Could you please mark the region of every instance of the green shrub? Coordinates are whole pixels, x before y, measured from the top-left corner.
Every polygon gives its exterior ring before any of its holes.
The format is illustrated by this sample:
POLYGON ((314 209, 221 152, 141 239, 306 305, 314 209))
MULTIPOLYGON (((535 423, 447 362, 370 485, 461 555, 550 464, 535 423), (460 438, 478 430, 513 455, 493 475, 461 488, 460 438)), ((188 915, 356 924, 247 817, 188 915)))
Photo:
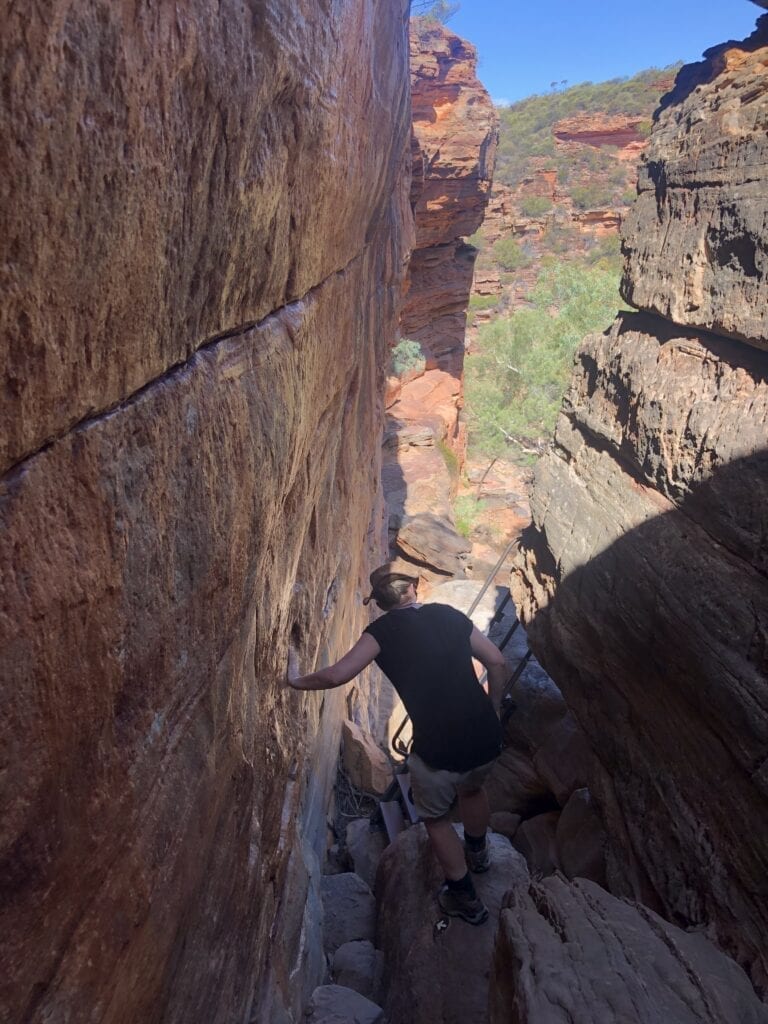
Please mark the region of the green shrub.
POLYGON ((479 251, 483 250, 485 246, 485 238, 482 232, 482 229, 479 229, 466 239, 467 244, 472 246, 479 251))
POLYGON ((530 258, 525 252, 517 240, 512 237, 508 237, 497 240, 493 247, 493 254, 495 259, 504 270, 511 271, 527 266, 531 262, 530 258))
POLYGON ((477 353, 468 355, 465 361, 465 391, 468 415, 470 452, 490 458, 505 455, 519 461, 530 461, 531 455, 542 450, 552 432, 571 369, 574 354, 586 333, 607 329, 621 304, 618 289, 618 276, 614 271, 552 262, 544 265, 530 296, 531 307, 517 310, 509 318, 494 320, 478 331, 477 353))
MULTIPOLYGON (((552 133, 552 126, 559 120, 580 113, 622 113, 643 117, 639 128, 641 135, 650 131, 652 114, 672 74, 680 65, 661 70, 652 68, 629 79, 617 79, 601 83, 588 82, 546 94, 532 96, 511 105, 499 107, 500 133, 496 165, 496 180, 515 187, 530 173, 532 157, 548 157, 560 170, 561 162, 576 155, 558 153, 552 133)), ((590 159, 595 166, 607 166, 606 162, 615 160, 608 154, 593 149, 590 159)))
POLYGON ((454 522, 456 530, 462 537, 469 538, 480 514, 485 507, 485 503, 472 495, 462 495, 456 497, 453 506, 454 522))
POLYGON ((496 296, 488 296, 472 294, 469 299, 468 308, 470 312, 491 309, 497 306, 500 298, 496 296))
POLYGON ((550 198, 542 196, 527 196, 522 199, 520 206, 521 212, 528 217, 540 217, 550 212, 552 208, 553 204, 550 198))
POLYGON ((613 194, 608 188, 596 183, 583 186, 575 186, 571 191, 571 197, 574 203, 579 209, 588 210, 603 209, 612 205, 613 198, 613 194))
POLYGON ((393 349, 391 356, 391 372, 397 376, 402 376, 409 371, 417 369, 424 369, 426 363, 421 343, 415 339, 402 338, 393 349))
POLYGON ((459 462, 458 457, 445 441, 441 440, 437 442, 437 448, 441 455, 448 471, 450 479, 455 483, 457 482, 460 474, 459 462))

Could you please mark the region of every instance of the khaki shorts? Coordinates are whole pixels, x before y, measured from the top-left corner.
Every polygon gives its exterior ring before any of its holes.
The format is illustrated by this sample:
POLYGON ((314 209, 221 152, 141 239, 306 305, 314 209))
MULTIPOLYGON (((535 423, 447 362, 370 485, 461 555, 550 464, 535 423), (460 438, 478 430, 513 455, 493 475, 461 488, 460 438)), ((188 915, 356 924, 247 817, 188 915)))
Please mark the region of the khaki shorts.
POLYGON ((429 819, 442 817, 449 812, 459 793, 480 788, 494 766, 495 760, 475 768, 467 772, 456 772, 430 768, 417 754, 411 753, 408 758, 413 804, 419 817, 429 819))

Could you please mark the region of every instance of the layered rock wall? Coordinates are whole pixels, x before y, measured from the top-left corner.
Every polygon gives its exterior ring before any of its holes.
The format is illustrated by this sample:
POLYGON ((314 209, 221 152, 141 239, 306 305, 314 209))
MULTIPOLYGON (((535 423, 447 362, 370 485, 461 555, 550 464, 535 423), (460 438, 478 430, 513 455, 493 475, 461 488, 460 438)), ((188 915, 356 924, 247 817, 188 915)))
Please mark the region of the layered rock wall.
POLYGON ((535 652, 562 689, 592 744, 591 786, 613 839, 608 882, 614 892, 640 899, 679 925, 703 928, 745 968, 764 996, 768 991, 765 937, 768 927, 768 596, 765 544, 768 533, 768 366, 763 264, 768 226, 764 153, 760 156, 768 99, 768 18, 748 42, 710 50, 703 64, 683 70, 657 116, 636 205, 626 232, 624 294, 645 311, 620 316, 607 334, 585 339, 562 409, 553 449, 538 465, 532 503, 534 523, 522 548, 513 588, 535 652))
POLYGON ((146 7, 62 2, 10 15, 3 36, 5 115, 2 349, 6 384, 1 401, 4 474, 0 480, 0 635, 4 716, 0 728, 1 1020, 208 1021, 296 1019, 325 967, 318 952, 317 875, 344 703, 341 693, 298 695, 281 688, 290 640, 305 672, 339 654, 361 626, 360 582, 381 552, 383 513, 376 505, 384 372, 396 326, 409 219, 407 192, 408 98, 406 8, 400 0, 356 0, 320 15, 313 4, 262 3, 256 13, 236 4, 146 7))
POLYGON ((401 321, 401 337, 419 341, 423 357, 421 365, 400 379, 391 378, 388 396, 389 427, 385 472, 386 488, 395 529, 404 518, 428 511, 450 517, 458 464, 463 458, 466 438, 459 418, 463 402, 463 368, 466 315, 476 250, 464 242, 481 224, 490 191, 497 139, 497 118, 490 98, 476 76, 477 54, 472 46, 441 26, 414 19, 409 39, 413 114, 411 203, 415 220, 415 239, 409 267, 401 321))

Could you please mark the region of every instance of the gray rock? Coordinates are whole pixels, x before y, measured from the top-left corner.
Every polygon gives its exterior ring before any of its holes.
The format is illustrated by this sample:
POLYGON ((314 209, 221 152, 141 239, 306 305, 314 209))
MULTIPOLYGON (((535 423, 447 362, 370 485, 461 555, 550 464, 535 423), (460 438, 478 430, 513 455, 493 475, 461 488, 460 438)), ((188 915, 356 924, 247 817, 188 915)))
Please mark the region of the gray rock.
POLYGON ((506 747, 497 760, 486 782, 485 787, 492 812, 505 811, 522 815, 533 814, 538 810, 551 804, 552 797, 549 786, 538 774, 529 755, 513 747, 506 747))
POLYGON ((510 891, 507 908, 501 911, 491 987, 490 1020, 494 1024, 622 1024, 767 1024, 768 1009, 757 997, 743 971, 700 933, 683 932, 647 909, 613 897, 591 881, 568 882, 557 876, 510 891))
POLYGON ((515 835, 513 845, 525 858, 531 873, 535 875, 549 875, 559 868, 556 841, 556 833, 560 812, 555 811, 538 815, 522 822, 515 835))
POLYGON ((384 963, 383 953, 375 948, 371 942, 363 940, 343 944, 336 952, 333 958, 331 971, 333 979, 337 984, 354 990, 377 1003, 381 986, 384 963))
POLYGON ((505 811, 498 811, 491 814, 490 824, 494 832, 504 836, 511 841, 516 833, 521 821, 521 816, 516 814, 505 811))
POLYGON ((583 787, 572 794, 559 817, 556 830, 556 845, 557 857, 561 870, 570 880, 580 876, 605 886, 606 867, 605 856, 607 837, 603 825, 596 811, 588 789, 583 787))
POLYGON ((383 1012, 380 1007, 355 991, 337 984, 318 987, 314 992, 307 1013, 307 1024, 380 1024, 383 1020, 383 1012))
POLYGON ((386 841, 384 833, 378 830, 371 830, 369 818, 352 820, 348 824, 346 830, 346 842, 347 850, 352 862, 354 872, 362 878, 373 891, 379 861, 385 847, 386 841))
POLYGON ((547 784, 560 805, 564 806, 573 792, 586 784, 590 752, 585 736, 572 714, 567 713, 551 725, 541 745, 534 754, 533 763, 538 774, 547 784))
POLYGON ((379 912, 379 943, 386 958, 387 992, 384 1008, 389 1019, 400 1024, 463 1024, 487 1021, 488 975, 493 949, 497 916, 504 896, 512 886, 527 886, 528 873, 523 859, 503 837, 490 834, 492 865, 487 873, 473 876, 476 891, 490 911, 490 919, 481 926, 472 926, 457 918, 444 919, 436 901, 436 895, 443 879, 422 825, 403 832, 382 856, 377 893, 379 912), (448 920, 447 928, 440 927, 439 922, 448 920))
POLYGON ((321 894, 323 905, 323 944, 327 953, 332 953, 345 943, 356 940, 373 940, 375 934, 376 920, 375 900, 369 887, 356 873, 349 873, 323 876, 321 880, 321 894))

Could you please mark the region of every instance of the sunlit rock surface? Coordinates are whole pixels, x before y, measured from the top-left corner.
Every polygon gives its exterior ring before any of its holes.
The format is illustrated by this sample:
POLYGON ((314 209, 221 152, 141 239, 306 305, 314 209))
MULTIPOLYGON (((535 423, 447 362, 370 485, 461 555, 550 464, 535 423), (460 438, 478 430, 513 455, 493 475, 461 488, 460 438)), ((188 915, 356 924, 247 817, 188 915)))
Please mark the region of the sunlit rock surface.
POLYGON ((631 304, 684 324, 739 338, 768 350, 768 197, 765 190, 768 149, 765 122, 768 99, 768 17, 762 16, 752 37, 740 44, 730 43, 707 51, 706 59, 683 69, 672 92, 665 97, 641 169, 638 200, 626 221, 624 244, 628 259, 622 290, 631 304))
MULTIPOLYGON (((734 237, 725 223, 729 209, 748 219, 765 204, 766 170, 754 155, 763 136, 747 128, 766 116, 768 97, 754 63, 760 52, 750 44, 709 58, 702 86, 691 92, 692 69, 684 69, 651 138, 648 163, 668 167, 668 192, 638 201, 629 231, 626 288, 635 302, 662 295, 648 304, 683 322, 679 326, 649 313, 623 314, 606 334, 584 340, 561 412, 552 451, 538 463, 531 504, 534 524, 524 541, 512 588, 535 653, 563 691, 590 742, 593 756, 588 782, 610 836, 606 879, 614 892, 640 899, 678 925, 701 927, 744 967, 761 994, 768 994, 768 668, 768 562, 768 355, 760 350, 766 306, 761 275, 751 277, 714 243, 734 237), (695 310, 689 300, 696 266, 705 268, 705 304, 695 310), (745 344, 701 331, 698 323, 746 336, 745 344), (696 176, 690 170, 694 152, 699 154, 696 176), (690 216, 678 205, 691 200, 690 216)), ((760 213, 744 235, 766 244, 760 213)))
MULTIPOLYGON (((401 0, 355 0, 320 16, 314 4, 265 3, 254 13, 227 0, 217 7, 64 2, 11 12, 2 31, 11 102, 4 106, 2 351, 7 382, 0 409, 6 471, 0 482, 0 636, 3 670, 0 751, 1 1006, 11 1021, 171 1022, 296 1019, 323 975, 316 879, 345 703, 342 692, 302 695, 282 689, 290 638, 302 671, 328 662, 348 645, 365 622, 359 592, 384 539, 378 472, 385 364, 395 332, 408 227, 407 164, 409 138, 406 6, 401 0)), ((366 714, 364 686, 348 697, 366 714)))
POLYGON ((481 225, 490 190, 497 139, 497 117, 490 97, 476 76, 477 57, 474 47, 441 26, 415 19, 410 32, 410 59, 413 112, 411 201, 415 217, 415 240, 408 271, 401 321, 401 337, 419 341, 423 357, 418 368, 390 381, 388 393, 388 441, 384 455, 384 479, 393 536, 405 518, 430 511, 450 521, 459 464, 463 458, 466 438, 459 416, 463 403, 463 368, 466 313, 476 252, 463 241, 481 225))

